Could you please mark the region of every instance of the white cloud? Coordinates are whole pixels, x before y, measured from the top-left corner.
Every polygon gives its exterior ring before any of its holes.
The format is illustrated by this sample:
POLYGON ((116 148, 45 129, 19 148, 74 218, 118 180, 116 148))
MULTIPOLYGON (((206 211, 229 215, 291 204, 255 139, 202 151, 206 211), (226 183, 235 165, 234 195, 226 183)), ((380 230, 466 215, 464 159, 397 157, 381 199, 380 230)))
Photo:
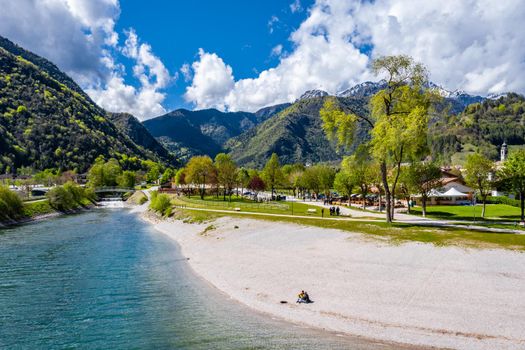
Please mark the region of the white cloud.
POLYGON ((168 85, 172 78, 160 59, 153 54, 150 45, 143 43, 139 45, 136 33, 131 29, 127 34, 127 39, 123 49, 119 45, 119 36, 115 29, 115 24, 120 14, 119 0, 0 0, 0 34, 14 41, 23 47, 50 60, 76 80, 98 104, 111 111, 120 112, 129 112, 142 119, 157 115, 165 111, 161 104, 165 96, 161 90, 168 85), (117 61, 120 53, 135 61, 133 74, 140 84, 138 88, 124 83, 125 67, 117 61))
POLYGON ((482 94, 512 90, 520 92, 525 92, 525 32, 522 27, 525 17, 525 8, 521 0, 498 1, 494 0, 439 0, 425 1, 424 6, 418 0, 387 0, 364 5, 355 16, 359 21, 359 30, 363 38, 374 45, 374 55, 408 54, 427 65, 433 80, 451 89, 464 89, 469 92, 482 94))
POLYGON ((191 68, 189 64, 188 63, 184 63, 180 69, 180 71, 183 75, 185 83, 191 81, 192 77, 191 68))
MULTIPOLYGON (((255 79, 242 79, 228 85, 222 85, 220 94, 209 95, 204 104, 229 110, 243 110, 254 111, 263 106, 296 100, 305 90, 314 89, 321 89, 331 92, 339 91, 368 77, 368 57, 360 52, 348 39, 355 29, 354 20, 346 15, 350 6, 347 2, 340 2, 329 8, 322 6, 314 6, 310 11, 309 16, 290 37, 296 49, 285 57, 281 57, 278 67, 268 69, 260 73, 255 79)), ((203 75, 216 74, 209 71, 212 67, 205 69, 200 65, 203 55, 199 61, 193 63, 202 69, 194 70, 194 77, 192 85, 188 88, 188 92, 194 90, 195 81, 199 80, 199 90, 205 90, 208 81, 203 75)), ((198 109, 204 102, 199 94, 187 93, 186 98, 196 104, 198 109)), ((229 79, 233 80, 233 75, 229 67, 229 79)), ((222 61, 214 53, 216 59, 222 61)))
POLYGON ((225 99, 230 92, 234 87, 234 78, 232 74, 232 68, 224 63, 220 57, 213 53, 206 53, 203 49, 199 49, 199 60, 192 64, 192 68, 194 75, 191 86, 187 88, 185 95, 186 100, 195 102, 197 108, 216 108, 223 110, 227 107, 225 99))
POLYGON ((128 112, 136 116, 140 119, 146 119, 167 113, 162 104, 165 98, 165 94, 158 91, 167 86, 175 77, 171 77, 168 71, 160 59, 153 54, 150 45, 140 42, 134 30, 131 29, 125 33, 127 37, 124 46, 121 50, 123 55, 134 60, 133 74, 140 82, 139 88, 126 84, 121 72, 115 71, 104 85, 86 89, 87 93, 99 104, 109 111, 116 112, 128 112))
POLYGON ((301 5, 301 4, 300 0, 296 0, 289 6, 292 13, 301 12, 303 9, 301 5))
MULTIPOLYGON (((509 91, 525 92, 525 31, 521 30, 525 18, 525 8, 521 0, 498 1, 494 0, 426 0, 423 5, 420 0, 386 0, 368 1, 319 0, 308 10, 308 17, 290 37, 294 50, 281 59, 277 66, 261 72, 256 78, 239 80, 222 87, 220 94, 208 95, 205 104, 217 106, 232 110, 255 110, 264 106, 293 100, 309 89, 323 89, 333 94, 356 83, 375 78, 369 70, 370 59, 381 55, 408 54, 425 64, 430 70, 432 80, 451 90, 463 89, 471 93, 485 94, 509 91)), ((206 90, 207 80, 201 75, 212 74, 201 67, 198 61, 193 64, 202 68, 194 73, 194 83, 187 90, 194 90, 195 80, 199 80, 199 90, 206 90)), ((199 106, 203 103, 200 95, 187 93, 185 97, 199 106)), ((231 68, 227 72, 222 69, 223 73, 233 79, 231 68)), ((269 25, 271 30, 278 19, 271 19, 269 25)), ((276 54, 280 49, 277 45, 271 52, 276 54)), ((225 66, 221 59, 214 54, 211 54, 225 66)))
POLYGON ((283 50, 283 45, 279 44, 272 48, 271 52, 271 56, 280 56, 283 50))
POLYGON ((280 21, 278 17, 274 15, 270 18, 270 19, 267 24, 270 33, 273 33, 275 25, 280 21))

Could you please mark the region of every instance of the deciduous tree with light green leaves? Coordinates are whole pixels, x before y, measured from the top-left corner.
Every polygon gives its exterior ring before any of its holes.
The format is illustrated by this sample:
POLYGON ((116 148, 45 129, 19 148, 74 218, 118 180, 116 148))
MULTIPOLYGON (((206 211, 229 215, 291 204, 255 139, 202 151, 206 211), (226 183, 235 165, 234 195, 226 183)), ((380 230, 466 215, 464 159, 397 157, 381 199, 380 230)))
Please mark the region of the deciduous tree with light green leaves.
POLYGON ((223 200, 226 200, 227 193, 231 202, 231 197, 233 189, 237 183, 237 179, 238 171, 237 166, 230 156, 224 153, 220 153, 215 157, 215 161, 214 165, 217 171, 217 179, 218 183, 223 189, 223 200))
POLYGON ((278 156, 276 153, 273 153, 263 169, 261 174, 264 181, 268 189, 270 189, 272 198, 273 200, 274 196, 275 188, 282 183, 284 178, 281 169, 278 156))
POLYGON ((200 196, 203 200, 206 189, 206 184, 211 183, 213 179, 215 172, 212 159, 208 156, 196 156, 191 158, 186 167, 186 176, 185 178, 187 183, 191 183, 199 186, 200 196))
POLYGON ((374 159, 379 162, 383 188, 385 192, 386 206, 386 221, 391 223, 394 213, 393 200, 403 161, 419 156, 426 151, 429 113, 432 105, 438 98, 435 94, 431 93, 426 89, 428 79, 425 67, 408 56, 401 55, 382 57, 374 60, 372 67, 375 73, 385 78, 387 83, 386 88, 379 91, 370 99, 370 115, 364 116, 345 112, 335 99, 328 99, 320 112, 323 123, 323 128, 328 138, 334 141, 340 146, 347 146, 352 144, 356 128, 356 122, 361 121, 369 126, 371 137, 371 153, 374 159), (389 181, 389 175, 392 171, 391 181, 389 181))
POLYGON ((466 170, 465 177, 466 183, 477 190, 482 200, 483 206, 481 216, 483 218, 485 217, 486 199, 493 187, 494 183, 495 166, 493 161, 478 153, 475 153, 468 156, 467 157, 465 165, 466 170))
POLYGON ((521 222, 525 222, 525 204, 525 150, 522 149, 510 154, 508 158, 504 163, 503 167, 500 171, 499 176, 503 182, 507 184, 510 189, 518 193, 520 197, 521 222))

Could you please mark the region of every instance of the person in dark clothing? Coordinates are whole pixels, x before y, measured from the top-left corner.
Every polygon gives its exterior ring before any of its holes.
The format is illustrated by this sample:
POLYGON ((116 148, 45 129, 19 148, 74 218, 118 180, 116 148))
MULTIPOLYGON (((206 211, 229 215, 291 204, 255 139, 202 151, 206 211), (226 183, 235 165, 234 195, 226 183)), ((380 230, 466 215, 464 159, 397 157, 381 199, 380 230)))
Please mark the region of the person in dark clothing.
POLYGON ((340 208, 338 207, 336 207, 336 215, 339 216, 340 214, 340 208))

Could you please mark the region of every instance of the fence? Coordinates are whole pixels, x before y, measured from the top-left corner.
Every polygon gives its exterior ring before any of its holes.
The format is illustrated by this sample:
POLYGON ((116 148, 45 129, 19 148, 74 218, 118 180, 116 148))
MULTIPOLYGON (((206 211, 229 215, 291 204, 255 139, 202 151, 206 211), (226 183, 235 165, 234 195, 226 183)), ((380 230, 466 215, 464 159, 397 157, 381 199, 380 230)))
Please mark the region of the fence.
POLYGON ((287 205, 275 203, 270 204, 268 203, 245 203, 241 202, 213 201, 207 201, 191 199, 186 197, 187 198, 181 199, 185 202, 201 206, 212 207, 224 209, 229 209, 238 208, 245 209, 266 210, 289 211, 290 209, 287 205))

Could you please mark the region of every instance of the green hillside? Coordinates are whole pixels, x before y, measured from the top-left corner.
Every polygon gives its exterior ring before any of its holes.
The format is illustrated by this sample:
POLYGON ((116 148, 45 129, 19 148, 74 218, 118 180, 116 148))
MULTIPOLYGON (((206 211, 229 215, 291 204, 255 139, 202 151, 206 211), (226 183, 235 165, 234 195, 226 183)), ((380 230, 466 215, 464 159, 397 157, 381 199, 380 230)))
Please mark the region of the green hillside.
POLYGON ((27 52, 2 37, 0 49, 0 173, 11 172, 22 166, 28 166, 38 169, 52 168, 75 169, 80 172, 85 171, 99 155, 118 158, 120 153, 145 159, 162 160, 161 156, 155 152, 138 145, 125 135, 110 121, 106 112, 91 101, 73 81, 47 60, 27 52), (23 54, 27 59, 17 54, 23 54))
POLYGON ((179 109, 158 117, 145 121, 144 125, 148 130, 164 147, 173 152, 180 158, 185 160, 192 156, 206 154, 212 157, 224 150, 225 143, 230 139, 254 127, 289 106, 289 104, 282 104, 261 109, 255 113, 243 112, 224 112, 214 109, 210 109, 191 111, 184 109, 179 109))
MULTIPOLYGON (((341 159, 343 150, 337 150, 334 144, 328 141, 322 128, 322 123, 319 113, 326 97, 316 97, 298 101, 281 112, 241 135, 228 141, 227 147, 234 160, 242 165, 259 167, 265 163, 272 153, 277 153, 283 163, 292 163, 296 162, 311 163, 337 161, 341 159)), ((367 113, 367 100, 363 98, 338 98, 348 111, 362 115, 367 113)), ((366 125, 360 125, 356 141, 358 145, 366 136, 366 125)))
POLYGON ((452 158, 453 163, 461 164, 468 153, 479 151, 494 159, 498 159, 500 146, 505 142, 511 146, 520 146, 525 144, 525 97, 514 93, 510 93, 497 99, 487 99, 482 102, 472 104, 466 107, 462 113, 445 117, 431 126, 431 142, 434 154, 441 154, 445 160, 452 158))

